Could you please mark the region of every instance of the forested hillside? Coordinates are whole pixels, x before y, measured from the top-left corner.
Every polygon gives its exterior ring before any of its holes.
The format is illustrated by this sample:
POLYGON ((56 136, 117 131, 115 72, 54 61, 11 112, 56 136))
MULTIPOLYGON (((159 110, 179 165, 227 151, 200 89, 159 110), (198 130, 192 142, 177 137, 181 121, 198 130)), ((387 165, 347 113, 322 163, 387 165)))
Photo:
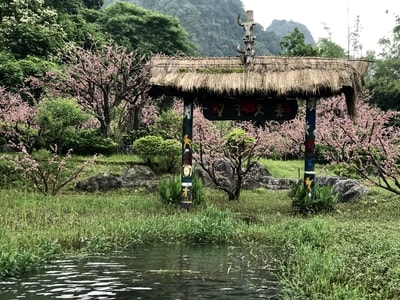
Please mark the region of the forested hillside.
MULTIPOLYGON (((239 54, 236 50, 237 45, 242 42, 243 29, 235 23, 239 13, 243 21, 245 18, 245 12, 241 0, 167 0, 125 0, 128 2, 152 10, 178 18, 182 26, 188 33, 189 40, 197 46, 201 55, 218 56, 235 55, 239 54)), ((280 47, 280 38, 293 31, 293 24, 298 24, 300 30, 305 34, 306 41, 316 45, 307 28, 301 24, 293 22, 280 21, 280 32, 275 31, 276 27, 266 30, 259 24, 255 28, 255 33, 257 40, 255 46, 256 55, 274 54, 278 54, 280 47)), ((106 0, 103 7, 106 7, 116 2, 115 0, 106 0)))
POLYGON ((304 34, 304 39, 305 43, 310 44, 314 46, 316 45, 316 43, 311 33, 306 26, 300 23, 294 21, 278 20, 273 20, 271 24, 266 28, 266 31, 271 32, 273 32, 280 37, 286 36, 287 35, 291 33, 296 29, 297 27, 300 32, 304 34))

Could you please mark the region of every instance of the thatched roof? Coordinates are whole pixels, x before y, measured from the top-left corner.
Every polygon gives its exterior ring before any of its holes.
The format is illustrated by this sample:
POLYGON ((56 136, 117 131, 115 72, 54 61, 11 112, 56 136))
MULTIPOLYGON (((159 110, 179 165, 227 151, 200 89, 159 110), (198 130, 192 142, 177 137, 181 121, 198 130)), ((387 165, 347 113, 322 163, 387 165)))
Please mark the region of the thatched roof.
POLYGON ((243 64, 240 57, 173 57, 156 55, 149 61, 150 73, 151 94, 156 95, 164 94, 178 96, 193 95, 194 97, 203 96, 233 97, 237 98, 249 96, 257 98, 280 97, 327 97, 344 93, 351 113, 354 108, 355 97, 364 83, 363 79, 366 74, 368 67, 368 61, 305 57, 259 56, 254 58, 250 65, 243 64))

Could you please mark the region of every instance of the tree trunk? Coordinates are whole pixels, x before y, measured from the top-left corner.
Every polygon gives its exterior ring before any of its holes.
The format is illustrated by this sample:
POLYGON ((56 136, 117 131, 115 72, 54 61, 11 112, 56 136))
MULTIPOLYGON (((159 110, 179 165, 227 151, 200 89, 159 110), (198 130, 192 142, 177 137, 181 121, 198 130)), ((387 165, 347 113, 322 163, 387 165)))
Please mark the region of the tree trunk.
POLYGON ((141 108, 137 107, 135 108, 130 108, 127 112, 125 117, 123 121, 120 125, 120 131, 123 133, 128 133, 134 130, 138 130, 140 121, 141 108))
POLYGON ((103 121, 101 121, 100 124, 100 129, 101 135, 105 138, 106 138, 110 137, 111 133, 110 123, 108 123, 108 124, 103 121))

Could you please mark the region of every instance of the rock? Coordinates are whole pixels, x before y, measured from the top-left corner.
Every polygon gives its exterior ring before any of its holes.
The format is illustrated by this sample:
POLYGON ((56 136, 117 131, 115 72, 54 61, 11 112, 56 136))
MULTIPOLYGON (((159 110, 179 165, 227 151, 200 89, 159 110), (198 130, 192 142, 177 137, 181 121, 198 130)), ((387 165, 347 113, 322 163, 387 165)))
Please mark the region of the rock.
POLYGON ((148 179, 148 180, 157 178, 157 176, 148 166, 142 165, 135 165, 126 170, 122 176, 122 180, 125 181, 134 181, 140 179, 148 179))
POLYGON ((103 192, 114 189, 127 188, 136 188, 140 187, 145 188, 152 191, 158 187, 159 181, 156 174, 148 167, 143 165, 134 165, 126 171, 124 173, 122 176, 118 176, 104 173, 96 175, 85 180, 79 181, 75 184, 75 188, 80 191, 93 192, 99 191, 103 192))
MULTIPOLYGON (((272 190, 278 190, 291 189, 295 184, 298 181, 294 179, 283 179, 271 177, 267 169, 257 162, 255 162, 249 171, 249 175, 243 184, 242 188, 249 190, 257 188, 264 188, 272 190)), ((231 186, 232 170, 229 161, 225 160, 220 160, 216 162, 216 169, 219 174, 219 183, 223 186, 231 186)), ((196 168, 194 174, 203 180, 203 185, 212 188, 216 188, 215 183, 211 179, 209 175, 201 168, 196 168)))
POLYGON ((105 173, 102 173, 83 181, 78 181, 75 185, 75 189, 82 191, 90 192, 94 192, 99 191, 103 192, 114 189, 118 189, 122 187, 122 181, 120 177, 113 175, 105 173))
MULTIPOLYGON (((144 165, 134 165, 123 173, 121 176, 104 173, 100 174, 76 183, 75 188, 80 191, 93 192, 99 191, 104 192, 110 190, 124 188, 145 188, 151 191, 157 190, 159 183, 159 179, 155 173, 148 167, 144 165)), ((339 197, 339 202, 347 202, 356 201, 368 192, 367 187, 360 181, 337 176, 316 176, 315 181, 320 186, 327 186, 332 187, 334 192, 338 193, 339 197)), ((271 177, 269 173, 263 166, 256 162, 250 171, 251 176, 243 183, 243 189, 265 188, 271 190, 289 190, 299 181, 295 179, 271 177)), ((230 186, 233 172, 229 162, 223 159, 216 162, 216 168, 220 176, 220 184, 226 186, 230 186)), ((199 167, 194 170, 195 175, 202 179, 203 185, 207 187, 216 188, 216 186, 205 171, 199 167)))
POLYGON ((133 188, 140 187, 148 189, 148 190, 153 191, 158 188, 159 180, 157 176, 148 166, 142 165, 134 165, 126 171, 124 173, 122 176, 122 188, 133 188))
MULTIPOLYGON (((229 161, 225 159, 221 159, 214 162, 215 170, 218 174, 218 179, 219 179, 218 183, 222 186, 231 186, 230 179, 231 178, 233 173, 232 168, 229 161)), ((207 172, 203 170, 199 165, 198 167, 194 169, 194 173, 197 177, 201 179, 203 183, 203 186, 209 187, 216 188, 215 184, 211 179, 207 172)))
POLYGON ((339 196, 339 202, 352 202, 356 201, 368 192, 368 188, 364 185, 363 185, 361 181, 344 177, 334 176, 316 176, 316 182, 321 186, 327 186, 332 187, 334 192, 336 192, 339 196))

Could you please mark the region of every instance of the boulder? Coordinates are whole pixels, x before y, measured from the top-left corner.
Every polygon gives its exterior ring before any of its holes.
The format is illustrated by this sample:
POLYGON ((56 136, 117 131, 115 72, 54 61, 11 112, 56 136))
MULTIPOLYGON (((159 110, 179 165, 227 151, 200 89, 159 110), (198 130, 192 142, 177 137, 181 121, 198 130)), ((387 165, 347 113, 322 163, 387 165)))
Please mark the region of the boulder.
MULTIPOLYGON (((246 180, 243 184, 242 188, 249 190, 257 188, 264 188, 272 190, 276 190, 289 189, 294 186, 297 180, 293 179, 284 179, 271 177, 267 169, 263 167, 259 162, 255 162, 252 166, 249 172, 250 173, 246 180)), ((221 159, 216 162, 216 170, 219 176, 219 184, 223 186, 230 186, 233 172, 232 173, 232 168, 228 160, 221 159)), ((209 187, 216 188, 215 184, 211 179, 209 175, 201 168, 195 168, 195 175, 199 177, 203 181, 203 185, 209 187)))
POLYGON ((75 185, 75 189, 88 192, 94 192, 99 191, 104 192, 110 190, 124 188, 136 188, 140 187, 148 189, 154 191, 154 187, 158 187, 159 181, 156 174, 148 167, 143 165, 134 165, 124 172, 121 176, 108 174, 106 173, 99 174, 82 181, 78 181, 75 185))
MULTIPOLYGON (((144 165, 133 165, 120 176, 111 174, 103 173, 94 176, 82 181, 78 181, 74 187, 78 190, 89 192, 95 192, 99 191, 103 192, 115 189, 126 188, 144 188, 152 191, 156 190, 159 184, 159 178, 150 168, 144 165)), ((337 176, 316 176, 315 181, 320 186, 330 186, 339 196, 339 202, 347 202, 356 201, 368 192, 367 188, 361 181, 337 176)), ((290 190, 299 180, 288 178, 277 178, 271 177, 269 173, 263 166, 256 161, 249 172, 251 176, 243 183, 243 189, 265 188, 271 190, 290 190)), ((223 159, 216 162, 216 168, 220 176, 220 184, 226 186, 230 185, 233 172, 229 162, 223 159)), ((202 181, 204 186, 213 188, 217 187, 207 174, 201 167, 195 168, 195 173, 202 181)))
POLYGON ((95 176, 91 177, 87 180, 79 181, 75 184, 75 189, 82 191, 91 192, 95 192, 99 191, 103 192, 115 189, 118 189, 122 187, 122 181, 120 177, 111 174, 103 173, 95 176))
POLYGON ((327 186, 332 187, 334 191, 339 195, 338 202, 353 202, 359 199, 368 192, 368 189, 361 181, 344 177, 336 176, 316 176, 316 182, 321 186, 327 186))

